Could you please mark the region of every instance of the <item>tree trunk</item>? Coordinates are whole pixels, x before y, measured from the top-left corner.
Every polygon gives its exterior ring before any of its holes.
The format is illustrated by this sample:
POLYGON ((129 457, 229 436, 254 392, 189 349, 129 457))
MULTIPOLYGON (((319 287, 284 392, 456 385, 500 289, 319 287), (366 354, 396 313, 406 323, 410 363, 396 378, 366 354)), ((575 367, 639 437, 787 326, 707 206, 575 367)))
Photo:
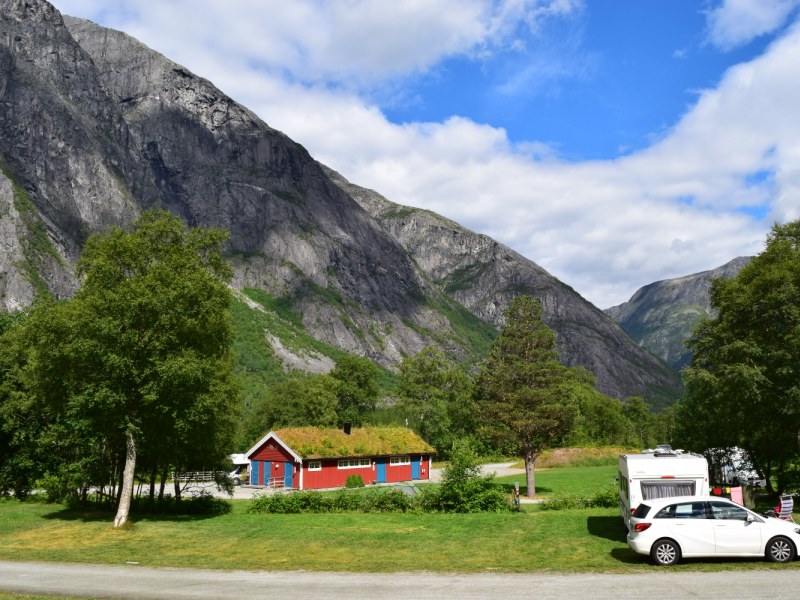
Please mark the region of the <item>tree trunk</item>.
POLYGON ((535 497, 535 475, 534 468, 536 457, 532 451, 527 451, 524 458, 525 462, 527 489, 527 497, 531 499, 535 497))
POLYGON ((123 526, 127 521, 133 492, 136 457, 136 446, 132 431, 126 432, 126 458, 123 473, 123 481, 119 501, 118 510, 114 522, 114 529, 123 526))
POLYGON ((165 466, 162 470, 160 478, 160 484, 158 501, 160 505, 164 498, 165 487, 168 475, 168 468, 165 466))
POLYGON ((152 504, 154 502, 155 494, 155 486, 157 475, 157 464, 154 464, 152 467, 150 476, 149 499, 152 504))

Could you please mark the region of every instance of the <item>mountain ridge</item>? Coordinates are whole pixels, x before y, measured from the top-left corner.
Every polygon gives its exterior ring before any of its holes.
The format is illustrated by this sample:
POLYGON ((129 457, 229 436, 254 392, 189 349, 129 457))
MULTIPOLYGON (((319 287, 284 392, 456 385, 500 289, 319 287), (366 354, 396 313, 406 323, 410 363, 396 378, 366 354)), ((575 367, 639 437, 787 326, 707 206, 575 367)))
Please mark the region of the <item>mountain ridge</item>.
POLYGON ((753 257, 738 257, 717 268, 681 277, 659 281, 644 286, 635 292, 629 301, 605 310, 608 315, 620 324, 635 341, 678 371, 688 365, 691 359, 691 353, 685 345, 699 321, 716 316, 709 301, 712 279, 734 277, 753 257))
POLYGON ((389 367, 434 342, 459 359, 474 362, 502 322, 502 312, 514 295, 526 292, 541 298, 547 323, 556 330, 562 360, 595 372, 600 390, 615 397, 641 395, 662 406, 680 396, 680 379, 655 357, 640 348, 608 317, 539 266, 492 239, 470 231, 434 213, 397 205, 375 193, 350 183, 317 161, 302 147, 209 83, 125 34, 76 18, 63 16, 44 0, 0 0, 0 230, 8 241, 0 254, 0 301, 7 310, 26 306, 45 290, 59 298, 69 296, 77 287, 73 266, 88 235, 114 225, 125 226, 147 208, 166 208, 192 225, 225 227, 231 233, 227 254, 234 269, 233 287, 255 287, 292 305, 306 330, 319 340, 389 367))

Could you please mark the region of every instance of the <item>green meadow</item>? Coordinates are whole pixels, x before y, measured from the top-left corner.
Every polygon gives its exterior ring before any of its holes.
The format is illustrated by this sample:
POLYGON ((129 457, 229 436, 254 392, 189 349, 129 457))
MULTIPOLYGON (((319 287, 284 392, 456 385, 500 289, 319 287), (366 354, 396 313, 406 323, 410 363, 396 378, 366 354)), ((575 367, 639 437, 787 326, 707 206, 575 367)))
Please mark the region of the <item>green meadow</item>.
MULTIPOLYGON (((114 531, 111 513, 74 509, 37 500, 22 502, 0 499, 0 559, 113 564, 135 563, 155 567, 184 567, 218 569, 378 572, 420 571, 459 572, 639 572, 657 569, 627 548, 617 508, 541 510, 535 505, 524 505, 520 513, 444 514, 392 513, 360 513, 269 515, 247 513, 248 500, 233 501, 231 514, 210 517, 134 515, 132 526, 114 531)), ((541 494, 586 494, 612 483, 614 466, 551 469, 537 472, 537 488, 541 494)), ((719 560, 688 560, 671 570, 711 570, 799 568, 795 565, 775 567, 763 561, 719 560)), ((511 489, 518 476, 498 480, 511 489)))

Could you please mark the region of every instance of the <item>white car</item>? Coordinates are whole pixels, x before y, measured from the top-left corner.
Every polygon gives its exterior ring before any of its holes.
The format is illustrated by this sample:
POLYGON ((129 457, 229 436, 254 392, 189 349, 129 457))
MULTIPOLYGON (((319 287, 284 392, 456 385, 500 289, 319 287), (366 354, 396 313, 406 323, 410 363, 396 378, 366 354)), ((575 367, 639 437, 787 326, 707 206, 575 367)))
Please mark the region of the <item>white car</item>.
POLYGON ((684 496, 647 500, 641 503, 633 514, 627 540, 629 547, 639 554, 648 555, 657 565, 673 565, 683 557, 764 557, 773 562, 791 562, 795 558, 800 547, 800 526, 792 522, 759 515, 727 499, 715 497, 684 496))

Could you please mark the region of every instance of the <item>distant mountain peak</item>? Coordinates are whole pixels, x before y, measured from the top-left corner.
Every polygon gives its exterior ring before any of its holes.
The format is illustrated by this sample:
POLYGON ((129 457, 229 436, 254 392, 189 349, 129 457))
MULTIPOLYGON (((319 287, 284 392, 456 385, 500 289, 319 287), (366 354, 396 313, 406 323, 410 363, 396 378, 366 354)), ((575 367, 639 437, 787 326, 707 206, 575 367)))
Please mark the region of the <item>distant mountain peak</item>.
POLYGON ((629 301, 605 310, 606 314, 618 322, 635 341, 678 371, 688 364, 691 356, 685 342, 702 319, 714 316, 710 303, 710 288, 713 279, 734 277, 751 261, 752 257, 738 257, 717 268, 681 277, 655 282, 644 286, 635 292, 629 301))

